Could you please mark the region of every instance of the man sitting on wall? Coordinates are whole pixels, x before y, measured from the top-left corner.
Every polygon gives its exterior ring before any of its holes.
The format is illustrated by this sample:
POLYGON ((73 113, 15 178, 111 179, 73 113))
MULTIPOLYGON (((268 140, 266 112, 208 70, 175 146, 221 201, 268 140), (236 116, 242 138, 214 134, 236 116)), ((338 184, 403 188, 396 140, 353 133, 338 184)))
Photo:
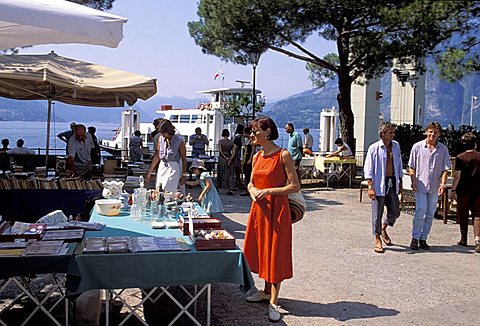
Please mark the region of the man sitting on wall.
POLYGON ((86 127, 78 123, 75 127, 74 137, 70 137, 68 144, 68 149, 67 170, 70 171, 70 175, 73 175, 84 178, 90 178, 92 169, 91 155, 91 151, 94 146, 93 141, 89 133, 86 132, 86 127))
POLYGON ((24 145, 24 140, 22 139, 18 139, 16 143, 17 145, 17 147, 9 150, 6 152, 9 154, 15 154, 13 155, 22 154, 35 154, 35 152, 26 147, 22 146, 24 145))

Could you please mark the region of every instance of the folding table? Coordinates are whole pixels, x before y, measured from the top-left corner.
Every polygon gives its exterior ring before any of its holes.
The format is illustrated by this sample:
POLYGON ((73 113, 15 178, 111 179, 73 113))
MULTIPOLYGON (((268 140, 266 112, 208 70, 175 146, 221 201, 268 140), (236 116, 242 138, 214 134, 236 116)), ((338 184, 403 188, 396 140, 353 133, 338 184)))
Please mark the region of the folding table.
MULTIPOLYGON (((13 285, 19 290, 19 294, 7 305, 0 312, 0 325, 7 325, 1 318, 1 314, 12 307, 17 301, 25 298, 31 301, 35 306, 34 310, 30 313, 22 323, 22 325, 26 324, 37 312, 41 311, 58 326, 62 324, 52 314, 53 309, 57 307, 65 298, 64 279, 64 274, 77 274, 78 276, 79 271, 73 258, 73 254, 76 246, 76 244, 72 242, 66 255, 52 256, 0 257, 0 289, 0 293, 4 292, 8 287, 13 285), (36 289, 30 286, 32 277, 40 274, 51 274, 53 282, 36 289), (46 306, 48 300, 55 295, 59 296, 50 306, 46 306)), ((68 303, 65 301, 65 324, 68 324, 68 303)))
POLYGON ((351 187, 353 175, 353 168, 356 164, 356 160, 357 159, 353 158, 332 157, 328 158, 319 156, 315 158, 315 165, 317 170, 323 172, 325 176, 327 187, 329 187, 329 180, 332 178, 337 178, 339 181, 342 177, 347 176, 349 181, 349 187, 351 187))
MULTIPOLYGON (((132 288, 149 289, 156 288, 175 302, 181 308, 180 312, 171 323, 176 321, 181 315, 186 314, 196 325, 200 324, 188 310, 203 293, 207 293, 207 326, 210 322, 211 284, 222 282, 239 284, 243 291, 248 291, 254 284, 248 264, 241 249, 227 250, 198 251, 190 243, 188 251, 154 252, 111 254, 79 254, 74 257, 80 271, 80 277, 68 276, 67 283, 68 295, 73 297, 91 289, 107 289, 107 299, 118 296, 118 292, 113 290, 132 288), (190 297, 190 301, 184 306, 174 298, 168 287, 173 286, 185 286, 194 285, 197 290, 190 297)), ((87 232, 85 237, 94 236, 172 236, 183 239, 188 243, 189 239, 182 234, 179 229, 170 229, 162 230, 154 229, 148 224, 132 220, 127 212, 123 212, 118 216, 101 216, 94 210, 90 221, 101 222, 107 225, 103 230, 95 233, 87 232)), ((128 318, 132 315, 140 319, 136 308, 126 306, 130 311, 128 318)), ((153 293, 147 292, 144 296, 144 300, 152 298, 153 293)))

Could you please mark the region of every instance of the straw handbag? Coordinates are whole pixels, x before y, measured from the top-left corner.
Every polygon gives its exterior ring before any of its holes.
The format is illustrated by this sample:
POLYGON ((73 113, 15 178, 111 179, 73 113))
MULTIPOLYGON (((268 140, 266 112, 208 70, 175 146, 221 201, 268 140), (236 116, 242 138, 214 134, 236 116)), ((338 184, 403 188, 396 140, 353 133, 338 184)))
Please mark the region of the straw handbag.
POLYGON ((292 193, 288 195, 288 200, 291 214, 292 224, 297 222, 301 220, 303 218, 306 208, 306 203, 302 194, 299 190, 298 192, 292 193))

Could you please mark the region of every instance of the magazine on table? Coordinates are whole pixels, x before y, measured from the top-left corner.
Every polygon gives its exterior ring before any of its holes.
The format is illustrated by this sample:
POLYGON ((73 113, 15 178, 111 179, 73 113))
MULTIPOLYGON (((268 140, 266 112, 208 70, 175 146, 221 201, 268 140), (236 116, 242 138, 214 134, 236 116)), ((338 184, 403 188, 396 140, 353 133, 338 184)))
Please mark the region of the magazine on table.
POLYGON ((131 244, 132 252, 145 252, 166 251, 180 251, 182 250, 180 246, 177 242, 175 237, 136 237, 131 239, 131 244))
POLYGON ((80 240, 82 239, 84 234, 84 230, 82 229, 70 229, 66 230, 47 230, 43 237, 42 236, 42 240, 46 241, 47 240, 80 240))
POLYGON ((35 241, 23 251, 23 256, 33 256, 37 255, 41 256, 46 255, 65 255, 68 251, 68 244, 63 242, 64 241, 60 240, 55 241, 35 241))
POLYGON ((74 221, 70 221, 68 222, 63 222, 57 223, 47 224, 47 230, 66 229, 83 229, 89 231, 98 231, 102 230, 105 226, 105 224, 104 223, 94 222, 74 221))

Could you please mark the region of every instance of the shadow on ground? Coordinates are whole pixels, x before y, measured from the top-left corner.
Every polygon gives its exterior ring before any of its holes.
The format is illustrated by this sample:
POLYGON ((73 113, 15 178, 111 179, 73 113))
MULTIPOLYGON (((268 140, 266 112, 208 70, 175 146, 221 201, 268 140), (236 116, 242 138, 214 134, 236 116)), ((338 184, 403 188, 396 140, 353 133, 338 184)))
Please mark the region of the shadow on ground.
POLYGON ((339 321, 346 321, 354 319, 361 319, 394 316, 400 313, 398 310, 379 307, 375 305, 361 302, 343 301, 328 303, 324 304, 298 300, 286 299, 282 298, 280 303, 285 310, 289 311, 289 314, 300 317, 322 317, 333 318, 339 321))

